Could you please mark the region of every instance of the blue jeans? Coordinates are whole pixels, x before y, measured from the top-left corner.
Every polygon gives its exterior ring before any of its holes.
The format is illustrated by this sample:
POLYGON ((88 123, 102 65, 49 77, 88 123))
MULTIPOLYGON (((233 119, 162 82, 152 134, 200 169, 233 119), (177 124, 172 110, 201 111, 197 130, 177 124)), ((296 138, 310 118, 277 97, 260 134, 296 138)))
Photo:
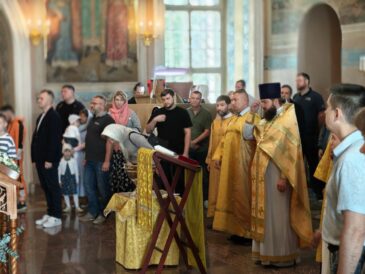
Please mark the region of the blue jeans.
POLYGON ((85 190, 88 200, 88 211, 92 216, 96 217, 101 214, 102 214, 111 196, 110 184, 109 179, 109 172, 102 172, 102 162, 90 161, 86 161, 84 169, 84 184, 85 190), (100 194, 100 199, 98 198, 100 194))

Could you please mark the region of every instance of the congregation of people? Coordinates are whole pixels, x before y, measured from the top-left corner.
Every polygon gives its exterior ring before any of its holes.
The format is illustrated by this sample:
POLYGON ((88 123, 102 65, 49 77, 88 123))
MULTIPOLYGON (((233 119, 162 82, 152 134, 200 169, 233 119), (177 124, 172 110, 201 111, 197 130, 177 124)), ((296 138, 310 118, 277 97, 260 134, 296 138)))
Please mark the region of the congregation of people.
MULTIPOLYGON (((94 96, 87 107, 77 100, 75 88, 71 85, 64 85, 61 90, 61 101, 54 108, 55 94, 50 90, 40 90, 37 100, 41 113, 37 119, 31 141, 31 155, 47 204, 47 213, 35 223, 45 228, 60 226, 62 222, 62 214, 69 214, 74 208, 81 221, 101 225, 106 221, 103 211, 113 193, 134 191, 136 186, 126 169, 126 165, 131 162, 136 163, 138 147, 154 148, 146 136, 153 135, 160 145, 178 154, 195 160, 201 166, 203 177, 203 197, 207 217, 212 221, 208 228, 227 233, 232 244, 251 246, 254 263, 264 266, 289 267, 300 263, 300 248, 318 248, 322 256, 317 259, 322 262, 322 273, 361 273, 365 260, 365 206, 363 202, 365 195, 365 151, 364 147, 365 123, 365 87, 353 84, 341 84, 333 86, 326 103, 319 93, 311 88, 309 74, 299 72, 296 77, 296 94, 288 84, 268 83, 258 85, 259 100, 247 94, 245 80, 237 80, 235 90, 217 98, 215 103, 216 117, 204 105, 203 94, 193 86, 189 96, 189 107, 186 109, 176 104, 176 93, 167 87, 161 94, 162 106, 153 110, 146 125, 142 125, 136 112, 129 107, 144 90, 142 83, 136 84, 132 99, 123 91, 115 92, 110 103, 103 95, 94 96), (321 204, 323 208, 319 229, 312 228, 311 200, 321 204), (327 176, 318 176, 322 172, 326 172, 327 176)), ((25 128, 21 118, 17 118, 11 105, 0 108, 0 151, 14 159, 22 169, 25 128)), ((18 212, 26 210, 26 183, 21 175, 22 186, 18 192, 18 212)), ((184 192, 184 181, 178 183, 176 191, 180 193, 184 192)), ((163 165, 164 169, 170 169, 169 165, 163 165)))

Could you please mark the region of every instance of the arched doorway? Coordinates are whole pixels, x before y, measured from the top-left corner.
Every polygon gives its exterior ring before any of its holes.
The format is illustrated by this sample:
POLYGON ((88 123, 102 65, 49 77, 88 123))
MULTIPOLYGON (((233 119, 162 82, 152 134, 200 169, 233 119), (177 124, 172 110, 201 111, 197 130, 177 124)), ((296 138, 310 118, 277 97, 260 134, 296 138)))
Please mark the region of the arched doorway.
POLYGON ((329 89, 333 84, 341 82, 341 58, 342 36, 340 23, 337 15, 334 9, 330 6, 326 4, 317 4, 310 9, 306 14, 303 19, 300 26, 298 45, 298 71, 303 71, 308 73, 311 77, 311 86, 316 90, 320 92, 325 99, 328 97, 329 89))

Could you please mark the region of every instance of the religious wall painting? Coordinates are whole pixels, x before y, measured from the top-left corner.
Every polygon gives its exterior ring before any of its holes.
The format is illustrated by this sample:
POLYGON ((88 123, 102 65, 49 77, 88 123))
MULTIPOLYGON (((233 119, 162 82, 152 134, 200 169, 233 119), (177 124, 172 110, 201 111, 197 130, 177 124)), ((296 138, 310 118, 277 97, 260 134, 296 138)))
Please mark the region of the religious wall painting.
POLYGON ((306 11, 315 4, 327 4, 338 9, 339 19, 342 25, 361 23, 365 22, 365 0, 328 0, 324 1, 318 0, 271 0, 271 30, 272 34, 280 34, 296 32, 306 11))
POLYGON ((47 82, 115 82, 136 81, 138 76, 136 35, 134 27, 135 9, 134 0, 47 0, 47 15, 51 22, 50 32, 47 43, 47 82))

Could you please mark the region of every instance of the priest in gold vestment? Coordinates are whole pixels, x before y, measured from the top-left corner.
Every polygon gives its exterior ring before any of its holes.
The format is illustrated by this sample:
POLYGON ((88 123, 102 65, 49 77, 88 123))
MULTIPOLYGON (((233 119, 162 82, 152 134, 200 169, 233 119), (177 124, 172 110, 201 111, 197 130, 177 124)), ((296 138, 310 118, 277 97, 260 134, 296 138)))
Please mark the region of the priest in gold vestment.
MULTIPOLYGON (((263 265, 272 265, 281 267, 294 265, 299 257, 298 248, 309 246, 312 239, 312 228, 306 177, 299 133, 294 106, 290 104, 285 104, 280 98, 280 83, 260 84, 260 92, 261 106, 264 111, 264 118, 257 125, 245 125, 245 138, 249 140, 253 138, 257 143, 256 150, 252 165, 252 235, 253 241, 252 248, 254 260, 263 265)), ((252 107, 252 112, 258 108, 258 103, 252 107)))
POLYGON ((217 116, 213 122, 211 126, 208 154, 206 159, 206 163, 209 171, 209 189, 208 206, 207 217, 213 217, 215 210, 218 191, 219 178, 220 174, 220 169, 216 168, 212 159, 212 158, 226 131, 227 127, 231 120, 233 116, 229 111, 228 108, 231 102, 231 101, 228 95, 222 95, 217 98, 216 102, 216 106, 217 116))
POLYGON ((247 238, 251 238, 251 191, 250 168, 255 147, 255 141, 245 141, 243 138, 243 127, 249 116, 252 117, 249 113, 248 94, 243 89, 234 92, 231 104, 231 108, 235 115, 230 121, 223 139, 213 155, 213 159, 217 167, 220 168, 220 173, 216 206, 214 215, 213 226, 213 230, 223 231, 232 234, 231 240, 237 243, 242 244, 251 243, 247 238))

